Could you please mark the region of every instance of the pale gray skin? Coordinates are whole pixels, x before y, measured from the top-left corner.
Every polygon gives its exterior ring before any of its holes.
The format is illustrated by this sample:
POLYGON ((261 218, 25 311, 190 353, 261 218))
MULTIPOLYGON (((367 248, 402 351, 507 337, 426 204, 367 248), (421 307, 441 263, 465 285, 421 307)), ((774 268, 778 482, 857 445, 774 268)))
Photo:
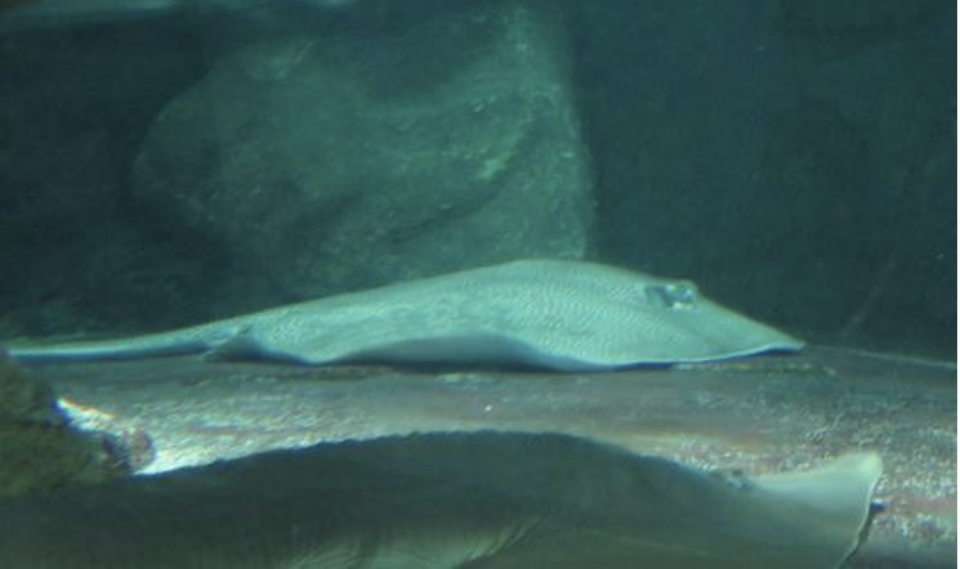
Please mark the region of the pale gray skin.
POLYGON ((524 260, 324 298, 174 331, 114 340, 39 346, 9 346, 9 356, 22 361, 100 360, 191 353, 230 357, 265 357, 312 365, 346 362, 415 362, 461 364, 499 364, 531 366, 565 372, 610 370, 639 365, 713 361, 771 351, 797 351, 804 345, 799 340, 729 310, 701 296, 691 282, 664 279, 599 264, 553 260, 524 260))
POLYGON ((849 455, 814 471, 755 479, 698 471, 663 459, 638 455, 564 434, 481 433, 421 435, 315 446, 297 451, 282 451, 201 468, 0 502, 0 566, 39 569, 219 568, 242 569, 627 569, 835 569, 855 550, 868 519, 870 498, 883 468, 876 454, 849 455))

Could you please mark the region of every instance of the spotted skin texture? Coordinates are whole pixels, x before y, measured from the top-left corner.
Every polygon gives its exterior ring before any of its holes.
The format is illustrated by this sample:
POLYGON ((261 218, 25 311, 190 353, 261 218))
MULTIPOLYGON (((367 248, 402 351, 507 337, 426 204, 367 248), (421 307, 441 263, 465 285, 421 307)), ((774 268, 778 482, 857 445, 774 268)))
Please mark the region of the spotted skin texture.
POLYGON ((732 311, 702 296, 691 282, 665 279, 595 263, 552 260, 524 260, 318 299, 174 331, 106 341, 36 346, 12 346, 7 349, 13 358, 26 361, 73 361, 134 358, 187 353, 205 353, 216 356, 269 358, 311 365, 364 362, 522 365, 564 372, 613 370, 632 366, 714 361, 772 351, 797 351, 804 345, 799 340, 732 311))

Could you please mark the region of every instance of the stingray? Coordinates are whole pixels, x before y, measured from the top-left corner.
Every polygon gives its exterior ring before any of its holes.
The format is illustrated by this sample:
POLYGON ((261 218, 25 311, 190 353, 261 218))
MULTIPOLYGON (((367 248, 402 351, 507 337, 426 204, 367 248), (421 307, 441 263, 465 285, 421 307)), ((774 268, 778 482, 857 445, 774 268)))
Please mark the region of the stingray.
POLYGON ((313 365, 354 362, 486 364, 531 366, 566 372, 616 369, 647 364, 667 364, 719 360, 774 350, 797 351, 803 344, 788 335, 736 313, 702 296, 691 282, 665 279, 594 263, 552 260, 523 260, 333 296, 167 332, 110 340, 61 344, 8 347, 10 357, 23 361, 74 361, 135 358, 194 353, 233 359, 268 358, 313 365))
POLYGON ((645 456, 569 435, 480 432, 426 434, 320 445, 296 451, 279 451, 214 465, 0 501, 0 567, 49 568, 153 568, 496 569, 621 569, 625 568, 718 569, 825 569, 838 567, 859 545, 870 519, 871 495, 882 470, 876 454, 846 455, 816 470, 757 478, 697 470, 662 458, 645 456))

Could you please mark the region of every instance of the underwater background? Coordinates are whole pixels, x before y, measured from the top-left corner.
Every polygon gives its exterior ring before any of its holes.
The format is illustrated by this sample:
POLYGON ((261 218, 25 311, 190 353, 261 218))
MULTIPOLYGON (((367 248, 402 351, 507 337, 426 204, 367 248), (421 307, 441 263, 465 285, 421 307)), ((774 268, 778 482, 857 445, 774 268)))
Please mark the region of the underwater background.
POLYGON ((0 233, 0 338, 163 329, 348 290, 522 257, 588 258, 696 281, 711 297, 813 342, 954 359, 956 342, 956 3, 944 0, 670 2, 498 1, 210 2, 190 8, 138 14, 135 7, 54 18, 0 20, 0 233))
POLYGON ((945 0, 669 0, 0 0, 0 566, 172 567, 213 560, 210 566, 398 566, 397 559, 433 566, 625 568, 661 553, 698 565, 710 553, 713 567, 956 568, 956 132, 956 3, 945 0), (170 336, 126 337, 448 272, 453 276, 312 303, 170 336), (529 258, 588 260, 601 264, 530 262, 462 274, 456 271, 529 258), (750 503, 783 472, 787 481, 758 512, 750 503), (260 349, 276 360, 243 360, 244 349, 260 349), (723 506, 690 496, 714 488, 723 506), (691 283, 609 270, 612 265, 691 283))

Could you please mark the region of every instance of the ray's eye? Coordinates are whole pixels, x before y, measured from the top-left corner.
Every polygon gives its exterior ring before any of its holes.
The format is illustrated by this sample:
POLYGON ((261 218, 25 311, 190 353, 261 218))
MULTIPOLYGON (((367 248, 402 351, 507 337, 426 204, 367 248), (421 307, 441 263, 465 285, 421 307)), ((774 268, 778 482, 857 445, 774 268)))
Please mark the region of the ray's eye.
POLYGON ((676 282, 678 283, 659 284, 647 286, 645 292, 648 302, 655 305, 659 305, 672 310, 688 310, 692 309, 696 306, 698 293, 695 284, 688 282, 676 282))

